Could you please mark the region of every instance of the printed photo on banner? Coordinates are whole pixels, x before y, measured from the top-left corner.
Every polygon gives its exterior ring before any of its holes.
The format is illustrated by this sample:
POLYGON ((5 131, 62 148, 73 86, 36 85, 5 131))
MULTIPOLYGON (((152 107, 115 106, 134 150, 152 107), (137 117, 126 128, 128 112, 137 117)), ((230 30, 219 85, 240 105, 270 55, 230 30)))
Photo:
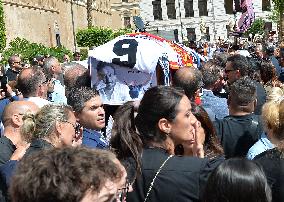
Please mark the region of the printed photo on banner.
POLYGON ((145 92, 149 87, 155 86, 157 82, 155 74, 144 73, 135 69, 119 66, 112 63, 108 63, 101 61, 99 61, 94 58, 90 58, 90 61, 89 61, 91 69, 92 85, 98 91, 100 95, 103 100, 104 104, 115 105, 120 105, 128 101, 137 99, 141 99, 145 92))

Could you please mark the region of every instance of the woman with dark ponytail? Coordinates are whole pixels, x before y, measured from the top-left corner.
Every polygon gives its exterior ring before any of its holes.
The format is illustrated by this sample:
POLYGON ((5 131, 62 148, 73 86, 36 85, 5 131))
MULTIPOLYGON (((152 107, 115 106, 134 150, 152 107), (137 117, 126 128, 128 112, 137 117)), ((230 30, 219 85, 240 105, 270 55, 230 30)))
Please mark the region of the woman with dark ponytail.
POLYGON ((136 178, 133 185, 133 192, 128 193, 127 201, 135 202, 146 201, 164 201, 162 202, 177 201, 181 202, 188 201, 199 201, 202 196, 202 191, 209 175, 213 169, 223 161, 222 157, 211 160, 204 158, 203 144, 204 137, 199 136, 199 129, 200 125, 191 111, 191 105, 189 100, 185 95, 183 91, 171 87, 161 86, 157 86, 147 90, 139 105, 137 116, 134 118, 135 111, 133 103, 127 103, 119 109, 115 116, 111 144, 118 156, 120 160, 128 158, 133 160, 136 173, 136 178), (176 146, 183 143, 191 144, 193 149, 193 157, 174 156, 174 151, 176 146))

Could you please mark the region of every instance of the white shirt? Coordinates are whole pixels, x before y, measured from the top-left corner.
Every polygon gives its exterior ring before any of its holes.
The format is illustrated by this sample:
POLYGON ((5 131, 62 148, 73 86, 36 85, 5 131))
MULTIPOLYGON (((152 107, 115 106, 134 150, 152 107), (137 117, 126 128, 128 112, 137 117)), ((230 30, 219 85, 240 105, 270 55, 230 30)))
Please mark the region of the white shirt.
POLYGON ((33 102, 34 103, 40 108, 48 104, 52 104, 47 100, 39 97, 27 97, 29 98, 24 98, 24 100, 33 102))

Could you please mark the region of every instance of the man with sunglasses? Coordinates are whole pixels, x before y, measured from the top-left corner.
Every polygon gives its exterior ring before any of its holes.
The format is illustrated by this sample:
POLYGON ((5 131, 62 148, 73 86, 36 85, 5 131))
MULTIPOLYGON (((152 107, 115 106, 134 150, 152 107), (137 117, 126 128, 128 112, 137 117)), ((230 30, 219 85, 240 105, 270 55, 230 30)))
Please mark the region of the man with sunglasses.
POLYGON ((8 60, 9 65, 9 69, 7 70, 5 75, 7 76, 9 82, 10 81, 14 81, 16 80, 18 75, 23 68, 21 64, 21 58, 17 55, 12 55, 8 60))
MULTIPOLYGON (((254 71, 249 63, 248 59, 244 56, 237 54, 236 54, 229 57, 228 57, 226 65, 224 72, 225 77, 227 78, 227 82, 228 88, 226 91, 228 92, 230 91, 230 87, 233 83, 241 78, 248 76, 249 76, 250 72, 250 71, 254 71)), ((262 114, 261 113, 261 109, 263 105, 266 101, 266 95, 265 91, 263 87, 259 82, 255 81, 254 82, 257 88, 257 101, 254 113, 258 115, 262 114)))

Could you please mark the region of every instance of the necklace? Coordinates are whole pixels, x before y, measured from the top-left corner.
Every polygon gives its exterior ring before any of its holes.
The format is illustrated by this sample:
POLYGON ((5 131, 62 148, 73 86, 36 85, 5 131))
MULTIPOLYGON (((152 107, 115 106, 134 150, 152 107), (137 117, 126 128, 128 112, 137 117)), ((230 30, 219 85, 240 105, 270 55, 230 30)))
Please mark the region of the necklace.
POLYGON ((146 202, 151 191, 153 187, 155 180, 162 169, 168 160, 172 157, 174 156, 172 155, 168 156, 167 158, 162 164, 157 171, 153 179, 147 192, 146 196, 144 200, 144 202, 146 202))

